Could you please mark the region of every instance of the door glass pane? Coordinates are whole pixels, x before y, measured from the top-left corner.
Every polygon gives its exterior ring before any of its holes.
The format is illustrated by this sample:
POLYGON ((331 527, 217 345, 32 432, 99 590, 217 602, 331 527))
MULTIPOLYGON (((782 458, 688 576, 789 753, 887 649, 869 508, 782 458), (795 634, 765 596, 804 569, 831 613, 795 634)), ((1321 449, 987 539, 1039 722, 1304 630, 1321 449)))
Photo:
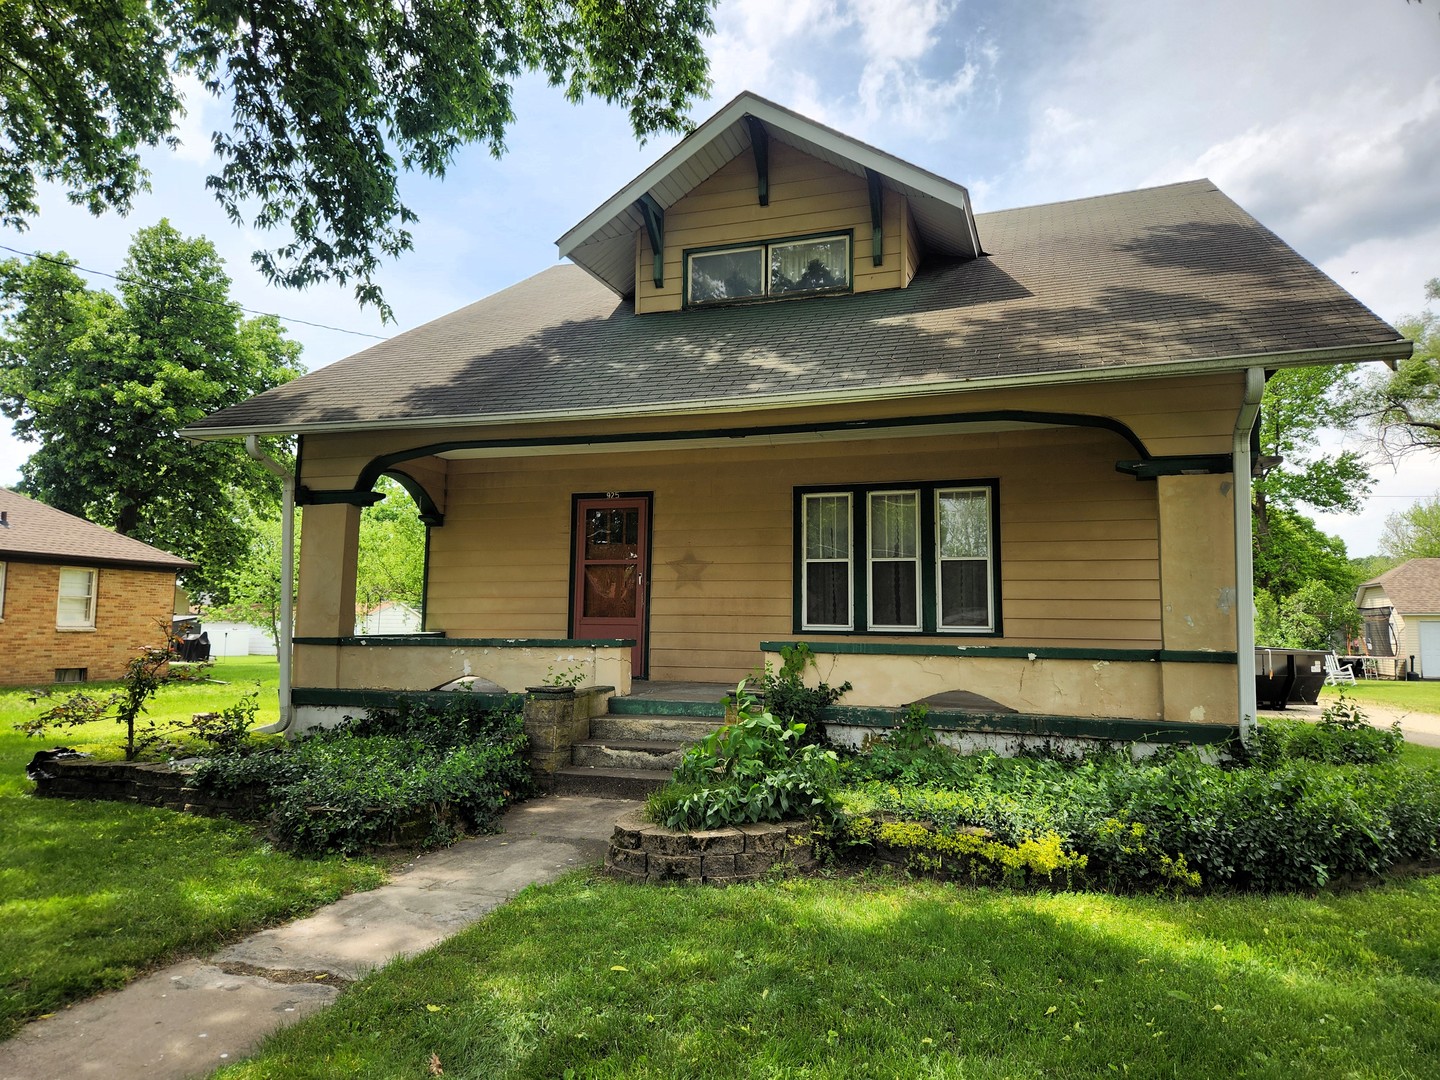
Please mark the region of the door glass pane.
POLYGON ((705 303, 759 296, 763 294, 763 248, 757 248, 692 255, 689 260, 690 286, 690 303, 705 303))
POLYGON ((806 570, 806 614, 805 621, 807 626, 829 626, 848 627, 850 622, 849 597, 850 567, 848 562, 807 563, 806 570))
POLYGON ((990 523, 989 519, 988 492, 983 490, 939 492, 938 525, 940 554, 941 558, 987 558, 989 554, 990 523))
POLYGON ((637 568, 633 565, 602 565, 589 566, 585 567, 583 613, 585 618, 606 618, 619 619, 635 617, 637 596, 637 568))
POLYGON ((918 494, 914 492, 874 493, 870 497, 870 526, 871 530, 870 549, 872 558, 915 558, 918 545, 918 494))
POLYGON ((805 557, 809 559, 848 559, 850 554, 850 510, 849 497, 845 495, 806 495, 805 508, 805 520, 806 538, 805 557))
POLYGON ((845 287, 848 283, 850 262, 847 237, 831 238, 770 245, 771 295, 780 295, 793 292, 804 292, 845 287))
POLYGON ((941 562, 941 602, 940 625, 947 627, 986 627, 990 624, 988 605, 988 563, 976 560, 946 560, 941 562))
POLYGON ((635 508, 589 510, 586 515, 586 560, 618 560, 638 558, 639 528, 639 510, 635 508))
POLYGON ((917 609, 917 564, 912 561, 871 563, 871 625, 891 627, 915 627, 919 625, 917 609))

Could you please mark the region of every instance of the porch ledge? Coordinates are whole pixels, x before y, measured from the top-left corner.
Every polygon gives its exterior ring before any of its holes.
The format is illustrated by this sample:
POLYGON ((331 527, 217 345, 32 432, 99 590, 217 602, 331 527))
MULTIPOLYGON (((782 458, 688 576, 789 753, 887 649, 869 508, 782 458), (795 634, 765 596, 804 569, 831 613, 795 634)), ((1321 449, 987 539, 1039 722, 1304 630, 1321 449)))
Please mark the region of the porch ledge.
POLYGON ((458 697, 479 702, 493 708, 501 708, 508 702, 523 698, 524 694, 502 693, 481 693, 468 691, 349 689, 335 689, 308 687, 294 687, 291 693, 292 704, 298 706, 319 706, 385 709, 395 708, 406 701, 418 701, 431 704, 443 704, 452 702, 458 697))
MULTIPOLYGON (((1153 649, 1042 647, 932 643, 819 641, 803 639, 814 654, 949 656, 963 657, 1097 661, 1237 664, 1237 653, 1233 651, 1213 651, 1153 649)), ((761 652, 774 653, 801 643, 797 641, 761 641, 761 652)))
POLYGON ((417 634, 393 635, 361 635, 337 637, 297 637, 293 639, 295 645, 320 646, 368 646, 373 645, 419 647, 550 648, 633 648, 636 644, 633 639, 549 639, 527 638, 448 638, 443 630, 417 634))
MULTIPOLYGON (((936 730, 1040 737, 1083 738, 1131 743, 1215 745, 1240 739, 1240 729, 1237 725, 1197 722, 1172 722, 1123 718, 1100 718, 1037 714, 971 712, 932 710, 926 714, 926 725, 936 730)), ((823 723, 855 727, 892 728, 904 722, 906 710, 902 708, 829 706, 822 713, 823 723)))

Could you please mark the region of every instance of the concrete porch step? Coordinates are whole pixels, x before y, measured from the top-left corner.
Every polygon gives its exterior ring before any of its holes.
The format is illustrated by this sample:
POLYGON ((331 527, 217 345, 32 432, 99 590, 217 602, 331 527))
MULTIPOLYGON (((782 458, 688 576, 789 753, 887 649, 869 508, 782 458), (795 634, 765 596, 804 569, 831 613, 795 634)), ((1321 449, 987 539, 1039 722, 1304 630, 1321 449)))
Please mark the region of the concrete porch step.
POLYGON ((667 769, 640 769, 573 765, 557 769, 555 775, 555 794, 574 795, 619 799, 642 799, 665 784, 672 773, 667 769))
POLYGON ((687 745, 703 738, 723 723, 723 717, 698 717, 679 715, 612 715, 593 716, 590 721, 590 740, 608 743, 623 741, 672 742, 687 745))
POLYGON ((616 767, 646 770, 655 769, 672 770, 678 765, 685 746, 680 741, 628 739, 606 739, 592 738, 575 743, 573 747, 573 765, 580 766, 616 767))

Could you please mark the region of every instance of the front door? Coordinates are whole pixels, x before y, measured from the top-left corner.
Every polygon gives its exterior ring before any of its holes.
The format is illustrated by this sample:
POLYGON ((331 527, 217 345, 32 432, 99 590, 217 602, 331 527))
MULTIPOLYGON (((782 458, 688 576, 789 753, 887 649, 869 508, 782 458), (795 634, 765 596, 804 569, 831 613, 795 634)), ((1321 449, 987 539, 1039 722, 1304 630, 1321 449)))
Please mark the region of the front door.
POLYGON ((584 639, 619 638, 633 639, 632 677, 646 678, 646 575, 648 571, 649 496, 619 497, 588 497, 576 499, 572 637, 584 639))

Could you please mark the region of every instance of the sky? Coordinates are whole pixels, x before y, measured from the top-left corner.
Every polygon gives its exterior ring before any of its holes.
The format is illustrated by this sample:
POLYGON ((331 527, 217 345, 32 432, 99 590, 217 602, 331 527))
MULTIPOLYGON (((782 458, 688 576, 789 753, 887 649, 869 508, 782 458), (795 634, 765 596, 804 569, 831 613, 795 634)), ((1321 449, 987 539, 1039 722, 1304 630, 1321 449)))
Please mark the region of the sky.
MULTIPOLYGON (((708 46, 713 90, 691 113, 698 122, 747 89, 968 187, 977 213, 1206 177, 1377 313, 1392 323, 1424 309, 1424 282, 1440 275, 1440 3, 1385 0, 1202 0, 1177 5, 1145 0, 1039 0, 1024 4, 987 0, 720 0, 708 46)), ((675 144, 676 136, 637 145, 621 109, 593 101, 574 107, 538 78, 516 85, 516 121, 499 160, 477 147, 460 153, 444 181, 407 177, 401 196, 420 215, 411 252, 383 267, 378 277, 397 320, 386 326, 342 287, 270 288, 250 261, 251 252, 282 238, 232 225, 204 188, 214 166, 207 134, 228 119, 223 106, 191 87, 179 152, 147 155, 153 187, 126 216, 93 217, 52 186, 42 189, 41 212, 24 232, 0 228, 0 245, 23 251, 66 252, 88 271, 118 272, 133 231, 167 217, 182 233, 207 235, 225 259, 238 303, 285 317, 312 370, 359 350, 383 337, 426 322, 553 265, 556 239, 675 144)), ((1344 539, 1351 556, 1374 554, 1386 517, 1440 491, 1440 458, 1424 457, 1376 467, 1374 492, 1360 515, 1315 515, 1322 529, 1344 539)), ((0 484, 15 483, 28 452, 0 417, 0 484)))

